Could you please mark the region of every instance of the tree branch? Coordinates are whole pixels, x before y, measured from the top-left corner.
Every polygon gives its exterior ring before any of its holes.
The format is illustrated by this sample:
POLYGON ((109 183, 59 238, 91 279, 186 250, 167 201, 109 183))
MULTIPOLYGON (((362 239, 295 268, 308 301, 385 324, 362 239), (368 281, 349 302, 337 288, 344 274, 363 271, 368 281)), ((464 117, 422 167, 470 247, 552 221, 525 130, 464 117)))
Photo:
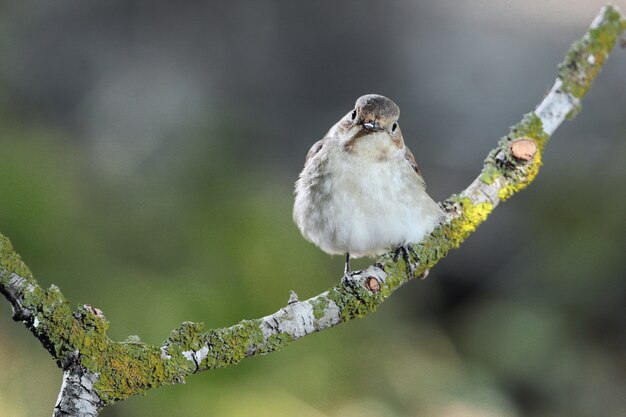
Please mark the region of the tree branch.
POLYGON ((147 345, 133 335, 124 342, 114 342, 106 336, 108 322, 100 310, 88 305, 79 306, 74 312, 56 286, 44 290, 39 286, 6 237, 0 235, 0 290, 13 306, 14 319, 23 322, 55 359, 64 372, 63 383, 53 416, 96 416, 103 407, 155 387, 183 382, 187 376, 205 370, 233 365, 247 357, 281 350, 291 342, 307 335, 371 313, 394 291, 414 276, 422 276, 452 249, 458 247, 487 217, 497 205, 528 185, 536 176, 541 164, 541 155, 550 136, 566 118, 572 118, 580 108, 580 102, 604 63, 618 38, 626 29, 626 20, 613 6, 606 6, 600 12, 585 35, 571 47, 559 70, 554 86, 534 111, 524 116, 488 155, 480 174, 465 190, 441 203, 447 215, 438 227, 421 242, 413 245, 414 252, 410 257, 411 265, 390 253, 383 256, 374 265, 345 277, 333 288, 305 301, 299 301, 293 292, 287 305, 273 314, 254 320, 245 320, 230 327, 208 330, 200 323, 185 322, 168 337, 162 346, 147 345))

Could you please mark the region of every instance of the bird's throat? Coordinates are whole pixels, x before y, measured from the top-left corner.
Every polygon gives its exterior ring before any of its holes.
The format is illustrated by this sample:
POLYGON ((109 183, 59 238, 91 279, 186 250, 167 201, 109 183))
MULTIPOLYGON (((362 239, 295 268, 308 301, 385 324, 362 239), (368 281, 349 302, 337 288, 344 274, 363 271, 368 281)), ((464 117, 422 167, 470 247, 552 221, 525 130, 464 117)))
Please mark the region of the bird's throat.
POLYGON ((379 161, 390 158, 399 148, 387 132, 370 132, 363 130, 361 130, 354 135, 344 146, 345 150, 352 154, 366 159, 379 161))

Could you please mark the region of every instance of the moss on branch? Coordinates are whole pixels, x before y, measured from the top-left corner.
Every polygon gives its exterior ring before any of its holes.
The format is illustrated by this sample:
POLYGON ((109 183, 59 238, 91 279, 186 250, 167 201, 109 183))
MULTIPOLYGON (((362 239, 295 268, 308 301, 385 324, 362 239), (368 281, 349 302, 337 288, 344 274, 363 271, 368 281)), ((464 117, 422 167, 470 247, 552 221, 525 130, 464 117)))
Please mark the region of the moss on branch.
POLYGON ((559 76, 563 81, 563 89, 578 98, 582 98, 586 93, 608 57, 619 36, 626 30, 626 19, 614 6, 605 6, 602 13, 582 39, 574 43, 567 52, 565 61, 559 67, 559 76))

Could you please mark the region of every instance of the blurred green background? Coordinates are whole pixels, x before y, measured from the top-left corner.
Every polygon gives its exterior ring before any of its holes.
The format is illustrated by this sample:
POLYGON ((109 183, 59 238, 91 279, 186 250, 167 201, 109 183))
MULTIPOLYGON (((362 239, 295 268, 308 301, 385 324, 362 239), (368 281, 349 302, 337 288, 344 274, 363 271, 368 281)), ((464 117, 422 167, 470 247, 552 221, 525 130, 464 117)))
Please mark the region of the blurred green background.
MULTIPOLYGON (((272 313, 286 303, 292 288, 303 298, 322 292, 339 280, 343 259, 327 256, 302 238, 291 220, 292 188, 308 148, 365 93, 383 93, 400 104, 405 140, 415 153, 433 196, 439 200, 464 188, 478 173, 483 158, 499 137, 536 105, 555 78, 556 66, 571 43, 581 36, 603 3, 599 1, 357 1, 301 3, 276 0, 184 2, 126 0, 38 2, 0 2, 0 231, 10 238, 43 287, 56 283, 73 304, 88 303, 102 309, 111 322, 110 336, 117 341, 134 334, 151 343, 161 343, 182 320, 202 321, 212 328, 272 313)), ((156 390, 106 409, 101 416, 300 416, 539 417, 626 416, 626 59, 626 51, 616 49, 575 119, 558 130, 546 151, 543 170, 531 187, 499 208, 479 230, 431 271, 429 279, 404 286, 372 316, 303 339, 282 352, 245 361, 238 366, 192 376, 186 384, 156 390)), ((21 324, 12 322, 10 304, 0 299, 0 417, 50 416, 62 376, 49 356, 21 324)))

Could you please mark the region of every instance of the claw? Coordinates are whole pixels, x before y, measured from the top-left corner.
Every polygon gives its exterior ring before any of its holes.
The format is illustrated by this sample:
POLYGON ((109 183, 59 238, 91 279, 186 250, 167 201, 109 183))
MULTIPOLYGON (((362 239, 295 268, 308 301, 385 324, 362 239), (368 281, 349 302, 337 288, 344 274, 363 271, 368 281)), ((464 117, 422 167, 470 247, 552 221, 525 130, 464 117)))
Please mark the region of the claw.
POLYGON ((419 263, 419 259, 417 254, 413 247, 409 244, 410 245, 403 245, 399 246, 396 250, 393 258, 396 263, 398 260, 401 253, 402 257, 406 264, 411 278, 415 276, 416 267, 419 263), (410 256, 409 254, 413 255, 416 261, 416 263, 411 262, 410 256))

